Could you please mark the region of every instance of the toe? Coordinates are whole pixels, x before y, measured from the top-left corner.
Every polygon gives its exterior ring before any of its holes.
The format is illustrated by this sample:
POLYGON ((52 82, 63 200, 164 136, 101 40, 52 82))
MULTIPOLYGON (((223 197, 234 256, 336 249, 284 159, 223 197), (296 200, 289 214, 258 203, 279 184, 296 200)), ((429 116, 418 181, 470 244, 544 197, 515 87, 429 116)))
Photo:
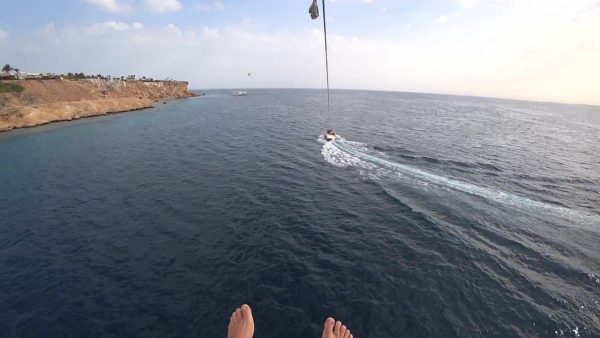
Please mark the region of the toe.
POLYGON ((242 319, 242 315, 241 310, 239 307, 238 310, 237 308, 234 314, 235 314, 236 321, 240 321, 242 319))
POLYGON ((334 332, 335 334, 339 334, 342 323, 339 321, 338 320, 335 324, 334 328, 334 332))
POLYGON ((340 329, 340 334, 343 335, 344 335, 347 329, 348 328, 344 325, 342 325, 340 329))
POLYGON ((351 334, 350 330, 348 330, 344 333, 343 338, 348 338, 352 335, 351 334))
POLYGON ((241 308, 242 317, 246 320, 254 321, 253 320, 253 318, 251 309, 247 304, 243 304, 241 308))
POLYGON ((333 326, 334 328, 335 321, 333 318, 329 317, 330 318, 327 318, 324 324, 323 335, 323 337, 329 337, 333 331, 333 326))
POLYGON ((230 318, 230 322, 234 323, 236 320, 235 312, 236 311, 232 312, 232 314, 230 318))

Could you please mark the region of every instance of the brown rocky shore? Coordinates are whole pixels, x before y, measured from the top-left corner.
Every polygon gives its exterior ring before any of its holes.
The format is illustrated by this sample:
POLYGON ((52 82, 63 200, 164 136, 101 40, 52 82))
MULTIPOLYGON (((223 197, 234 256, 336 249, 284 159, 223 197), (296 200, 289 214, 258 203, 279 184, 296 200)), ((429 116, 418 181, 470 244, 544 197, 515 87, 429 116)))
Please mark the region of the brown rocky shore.
POLYGON ((1 84, 21 87, 21 91, 0 92, 0 131, 7 131, 12 129, 36 126, 58 121, 65 121, 87 117, 150 108, 158 101, 195 96, 188 89, 188 83, 181 81, 152 81, 152 82, 97 79, 67 80, 23 80, 1 81, 1 84))

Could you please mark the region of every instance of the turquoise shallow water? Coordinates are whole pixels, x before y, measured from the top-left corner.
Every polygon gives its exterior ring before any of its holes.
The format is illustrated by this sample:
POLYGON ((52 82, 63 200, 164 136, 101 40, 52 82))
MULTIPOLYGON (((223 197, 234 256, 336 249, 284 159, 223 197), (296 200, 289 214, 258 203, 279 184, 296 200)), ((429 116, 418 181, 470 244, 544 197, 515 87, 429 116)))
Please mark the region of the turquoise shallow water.
POLYGON ((334 91, 332 114, 325 114, 325 93, 314 90, 252 90, 247 97, 232 97, 228 91, 209 91, 207 96, 170 102, 155 109, 61 123, 0 134, 0 331, 2 336, 53 337, 109 336, 114 337, 217 337, 226 335, 227 320, 234 307, 246 301, 254 308, 258 337, 319 337, 323 320, 330 315, 347 322, 357 337, 415 337, 600 336, 600 108, 596 107, 421 94, 354 91, 334 91), (319 137, 324 125, 333 126, 344 138, 326 145, 319 137))

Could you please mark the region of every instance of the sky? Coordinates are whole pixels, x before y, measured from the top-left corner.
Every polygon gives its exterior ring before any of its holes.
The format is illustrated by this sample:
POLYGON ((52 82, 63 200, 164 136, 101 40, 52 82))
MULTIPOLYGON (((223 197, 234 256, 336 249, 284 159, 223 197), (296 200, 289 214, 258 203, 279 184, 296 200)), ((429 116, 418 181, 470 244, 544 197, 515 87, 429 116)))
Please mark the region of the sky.
MULTIPOLYGON (((600 0, 326 0, 330 60, 330 80, 332 88, 402 91, 481 96, 600 105, 600 0)), ((87 74, 130 75, 188 80, 192 89, 227 88, 323 88, 325 84, 322 20, 310 20, 308 10, 311 0, 41 0, 4 0, 0 14, 0 64, 9 64, 28 72, 83 72, 87 74)))

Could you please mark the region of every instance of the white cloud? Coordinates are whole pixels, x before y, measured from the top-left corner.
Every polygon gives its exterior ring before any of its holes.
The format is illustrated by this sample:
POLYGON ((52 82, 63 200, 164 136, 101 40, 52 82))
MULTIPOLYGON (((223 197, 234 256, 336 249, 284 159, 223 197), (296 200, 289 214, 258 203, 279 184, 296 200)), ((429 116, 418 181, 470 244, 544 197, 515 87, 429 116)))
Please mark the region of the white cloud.
POLYGON ((9 38, 7 37, 9 36, 8 32, 4 31, 5 30, 0 29, 0 40, 3 39, 9 38))
POLYGON ((112 21, 109 21, 105 22, 97 23, 87 28, 88 31, 95 34, 102 34, 106 32, 107 31, 123 31, 131 29, 131 27, 129 24, 120 22, 112 21))
POLYGON ((213 5, 215 9, 222 11, 225 9, 225 6, 223 2, 221 1, 213 1, 213 5))
POLYGON ((144 27, 144 25, 142 23, 136 22, 132 24, 131 27, 136 30, 143 29, 144 27))
POLYGON ((214 1, 210 2, 202 2, 198 3, 193 7, 196 9, 202 11, 224 11, 225 9, 225 4, 221 1, 214 1))
POLYGON ((478 5, 479 1, 477 0, 456 0, 463 8, 467 9, 472 8, 478 5))
POLYGON ((146 8, 152 11, 160 13, 173 12, 180 11, 183 7, 181 3, 177 0, 144 0, 144 4, 146 8))
POLYGON ((363 3, 372 3, 375 1, 373 0, 362 0, 363 3))
POLYGON ((208 39, 216 39, 220 37, 221 35, 219 29, 214 28, 204 27, 203 30, 202 34, 203 38, 208 39))
POLYGON ((125 3, 122 3, 118 0, 88 0, 86 1, 106 10, 111 12, 120 13, 124 13, 128 12, 132 10, 132 8, 129 4, 125 3))
POLYGON ((439 24, 444 24, 448 22, 448 17, 445 15, 441 15, 437 18, 436 22, 439 24))
POLYGON ((202 11, 209 11, 213 8, 212 7, 209 3, 198 3, 193 7, 196 9, 202 11))
POLYGON ((183 35, 183 31, 177 26, 173 24, 169 24, 163 28, 165 29, 165 30, 178 36, 182 36, 183 35))

